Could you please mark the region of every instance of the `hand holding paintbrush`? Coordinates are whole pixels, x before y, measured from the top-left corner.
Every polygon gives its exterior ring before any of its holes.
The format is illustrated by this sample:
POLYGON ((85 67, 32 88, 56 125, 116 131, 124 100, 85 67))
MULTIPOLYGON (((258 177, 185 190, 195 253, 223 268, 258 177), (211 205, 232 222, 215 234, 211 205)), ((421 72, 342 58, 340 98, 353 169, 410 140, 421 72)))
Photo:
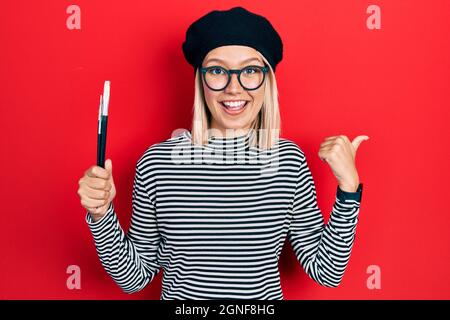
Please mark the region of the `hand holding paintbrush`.
POLYGON ((100 96, 100 102, 98 120, 97 149, 97 166, 91 166, 79 181, 78 195, 80 196, 82 206, 89 211, 94 221, 97 221, 105 215, 110 205, 116 194, 116 191, 112 174, 112 161, 109 159, 105 161, 107 124, 108 116, 108 110, 110 91, 110 85, 109 81, 105 81, 103 95, 100 96))

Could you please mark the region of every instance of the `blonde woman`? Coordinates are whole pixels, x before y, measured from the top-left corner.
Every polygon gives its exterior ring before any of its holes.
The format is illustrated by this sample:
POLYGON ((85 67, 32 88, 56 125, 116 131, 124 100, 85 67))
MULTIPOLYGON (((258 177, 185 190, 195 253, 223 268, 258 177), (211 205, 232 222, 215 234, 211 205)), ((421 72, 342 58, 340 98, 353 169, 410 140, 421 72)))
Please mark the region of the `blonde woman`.
POLYGON ((301 265, 310 277, 322 286, 335 287, 341 282, 352 249, 358 217, 362 191, 355 165, 355 154, 359 145, 368 136, 360 136, 351 141, 343 135, 328 137, 321 145, 318 156, 329 164, 338 181, 335 203, 327 225, 317 204, 315 186, 303 151, 292 141, 279 137, 280 125, 275 68, 282 58, 282 41, 268 20, 241 7, 223 11, 212 11, 192 24, 187 31, 183 49, 186 58, 195 70, 195 94, 192 129, 175 134, 165 141, 151 145, 137 162, 133 190, 133 211, 129 230, 126 234, 119 223, 113 202, 116 193, 110 159, 106 160, 105 169, 92 165, 80 180, 79 193, 83 207, 87 209, 86 221, 92 233, 100 260, 106 271, 126 293, 138 292, 150 283, 162 267, 163 271, 161 299, 283 299, 277 260, 287 237, 301 265))

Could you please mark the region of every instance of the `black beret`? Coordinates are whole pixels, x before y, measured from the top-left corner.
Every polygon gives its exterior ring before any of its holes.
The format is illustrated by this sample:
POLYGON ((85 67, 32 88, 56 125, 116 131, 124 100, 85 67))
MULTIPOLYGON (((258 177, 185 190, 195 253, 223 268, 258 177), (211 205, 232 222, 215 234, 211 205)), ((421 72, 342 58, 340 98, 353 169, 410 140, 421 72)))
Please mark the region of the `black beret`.
POLYGON ((282 60, 283 46, 280 36, 271 24, 265 17, 251 12, 241 7, 234 7, 228 10, 215 10, 208 13, 197 20, 190 25, 186 32, 186 38, 182 45, 182 50, 187 61, 194 67, 194 71, 201 65, 208 52, 217 47, 228 45, 243 45, 251 47, 260 52, 267 60, 274 71, 278 63, 282 60))

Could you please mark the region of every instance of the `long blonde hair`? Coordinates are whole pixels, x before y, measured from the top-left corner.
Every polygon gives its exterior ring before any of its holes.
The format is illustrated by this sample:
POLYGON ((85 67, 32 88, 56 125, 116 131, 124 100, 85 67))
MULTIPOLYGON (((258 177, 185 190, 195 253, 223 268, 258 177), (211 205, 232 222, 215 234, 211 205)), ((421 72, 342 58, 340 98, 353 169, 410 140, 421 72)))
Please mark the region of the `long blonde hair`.
MULTIPOLYGON (((264 94, 264 100, 260 111, 253 122, 250 129, 256 131, 255 139, 250 142, 253 147, 258 141, 258 148, 263 149, 271 149, 280 137, 281 123, 279 108, 277 85, 275 75, 271 66, 263 55, 257 52, 269 68, 269 72, 266 74, 264 94)), ((202 83, 202 79, 198 68, 195 74, 195 91, 193 109, 193 113, 192 130, 191 134, 193 143, 204 145, 209 140, 208 131, 210 127, 211 114, 206 104, 202 83)))

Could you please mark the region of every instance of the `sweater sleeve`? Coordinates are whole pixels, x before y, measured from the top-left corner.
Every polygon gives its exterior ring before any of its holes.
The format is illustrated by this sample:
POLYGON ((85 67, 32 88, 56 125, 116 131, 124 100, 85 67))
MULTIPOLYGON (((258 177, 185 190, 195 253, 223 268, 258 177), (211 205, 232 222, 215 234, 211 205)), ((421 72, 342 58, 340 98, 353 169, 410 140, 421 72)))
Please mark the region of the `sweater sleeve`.
POLYGON ((298 172, 295 194, 292 206, 292 219, 288 234, 288 238, 299 262, 305 271, 315 282, 327 287, 336 287, 340 284, 349 260, 354 240, 360 205, 362 190, 362 182, 359 186, 357 192, 343 192, 338 185, 334 205, 328 223, 324 225, 324 219, 317 203, 314 181, 307 163, 306 157, 304 156, 298 172))
POLYGON ((137 164, 133 187, 132 200, 132 209, 133 209, 129 231, 125 234, 119 222, 113 204, 111 203, 105 215, 99 220, 95 222, 88 211, 86 215, 86 221, 92 234, 98 256, 105 270, 125 293, 133 293, 142 290, 147 284, 151 282, 160 269, 157 256, 158 249, 160 242, 160 237, 157 228, 155 212, 155 206, 149 195, 144 183, 142 173, 137 164))

